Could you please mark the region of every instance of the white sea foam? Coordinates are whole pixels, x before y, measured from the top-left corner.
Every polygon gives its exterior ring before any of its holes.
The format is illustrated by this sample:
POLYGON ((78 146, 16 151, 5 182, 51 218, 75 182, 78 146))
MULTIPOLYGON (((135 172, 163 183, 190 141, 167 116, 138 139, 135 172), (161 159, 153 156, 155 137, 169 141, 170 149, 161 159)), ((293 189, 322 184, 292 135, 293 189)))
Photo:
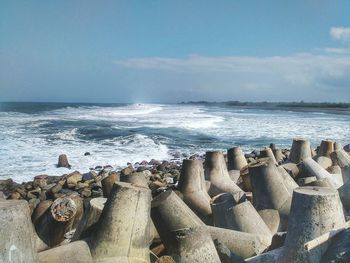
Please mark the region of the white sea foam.
POLYGON ((122 107, 104 107, 98 106, 70 107, 38 113, 30 114, 11 112, 0 112, 0 178, 11 177, 19 181, 30 180, 34 175, 43 174, 59 175, 70 171, 68 169, 55 167, 59 153, 66 153, 74 169, 85 172, 91 167, 108 164, 117 167, 125 166, 127 162, 133 162, 153 159, 170 159, 173 152, 193 153, 213 149, 225 149, 234 145, 241 144, 246 152, 274 141, 280 147, 290 146, 293 137, 302 136, 309 138, 315 147, 323 139, 328 138, 336 140, 344 144, 349 143, 350 117, 346 115, 304 113, 280 111, 245 109, 179 105, 134 104, 122 107), (107 131, 106 136, 96 139, 90 137, 85 138, 83 130, 87 127, 97 133, 107 131), (84 156, 84 152, 90 152, 91 156, 84 156))

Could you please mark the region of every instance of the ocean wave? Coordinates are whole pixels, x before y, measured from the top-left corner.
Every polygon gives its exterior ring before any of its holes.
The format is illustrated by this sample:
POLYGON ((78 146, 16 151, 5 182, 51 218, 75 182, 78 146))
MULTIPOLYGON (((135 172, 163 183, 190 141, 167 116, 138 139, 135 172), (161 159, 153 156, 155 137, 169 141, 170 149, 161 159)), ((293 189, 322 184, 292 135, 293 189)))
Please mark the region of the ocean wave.
POLYGON ((0 113, 0 177, 12 177, 18 180, 29 180, 34 176, 41 173, 57 175, 70 171, 64 168, 57 169, 55 165, 59 154, 66 153, 75 169, 85 172, 91 167, 108 164, 117 167, 125 166, 127 162, 133 162, 152 159, 171 159, 174 152, 191 153, 201 152, 218 149, 222 150, 240 144, 246 152, 253 149, 265 146, 274 141, 279 147, 289 147, 293 137, 302 136, 309 138, 315 148, 322 139, 328 138, 336 140, 344 144, 349 143, 348 138, 350 126, 350 116, 346 115, 302 113, 298 112, 276 111, 248 109, 244 110, 193 105, 175 105, 135 104, 122 106, 87 106, 67 107, 39 112, 29 113, 12 112, 0 113), (84 156, 84 152, 90 152, 91 156, 84 156))

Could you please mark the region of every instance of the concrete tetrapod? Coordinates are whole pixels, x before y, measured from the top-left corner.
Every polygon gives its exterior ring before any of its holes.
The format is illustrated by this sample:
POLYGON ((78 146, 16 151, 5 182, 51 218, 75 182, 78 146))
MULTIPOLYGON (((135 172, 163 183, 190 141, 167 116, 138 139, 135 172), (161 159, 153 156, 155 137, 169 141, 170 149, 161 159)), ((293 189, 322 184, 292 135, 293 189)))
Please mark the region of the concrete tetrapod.
POLYGON ((272 150, 275 158, 278 163, 282 162, 284 160, 285 156, 283 154, 281 149, 274 149, 272 150))
POLYGON ((215 241, 214 239, 214 244, 218 253, 221 263, 245 263, 245 260, 241 257, 237 255, 232 252, 220 241, 216 239, 215 241))
POLYGON ((210 197, 207 192, 206 189, 204 177, 203 164, 201 160, 183 160, 182 168, 178 185, 178 189, 180 190, 183 195, 183 200, 203 221, 208 223, 212 221, 212 210, 210 204, 210 197))
POLYGON ((6 262, 27 263, 38 262, 38 259, 36 249, 36 239, 34 233, 34 229, 30 217, 29 207, 26 201, 22 200, 1 200, 0 203, 0 262, 6 262))
POLYGON ((226 165, 224 157, 222 152, 218 151, 213 151, 209 152, 206 152, 205 161, 205 167, 204 171, 205 175, 205 179, 211 181, 210 187, 208 192, 211 197, 224 192, 228 192, 232 194, 236 202, 244 201, 246 199, 244 191, 235 184, 230 178, 226 165))
POLYGON ((120 176, 120 181, 122 182, 126 182, 134 185, 137 186, 148 188, 148 181, 144 174, 143 173, 135 172, 129 175, 126 175, 120 176))
POLYGON ((293 263, 315 262, 319 262, 325 249, 320 249, 319 251, 313 250, 312 255, 305 247, 306 243, 314 239, 335 228, 339 228, 343 226, 345 222, 342 206, 337 191, 331 188, 319 187, 300 187, 294 190, 294 191, 286 239, 283 247, 268 252, 259 256, 247 260, 247 262, 254 263, 265 263, 269 262, 284 263, 295 262, 293 263))
POLYGON ((227 150, 228 167, 228 171, 235 170, 240 170, 244 167, 247 166, 247 162, 243 152, 241 148, 239 147, 234 147, 227 150))
POLYGON ((310 143, 307 139, 303 138, 294 138, 293 141, 289 157, 290 161, 291 161, 294 163, 298 163, 307 158, 311 157, 311 150, 310 143))
POLYGON ((271 149, 272 148, 265 148, 261 150, 260 151, 260 158, 271 158, 271 159, 274 163, 276 166, 278 163, 271 149))
MULTIPOLYGON (((309 241, 335 228, 341 227, 345 222, 345 220, 342 205, 337 191, 331 188, 317 187, 301 187, 294 190, 290 216, 288 226, 288 230, 285 242, 285 247, 283 255, 284 262, 307 262, 309 261, 307 253, 305 251, 304 244, 309 241)), ((319 262, 322 255, 320 254, 313 253, 314 258, 312 262, 319 262)))
POLYGON ((280 166, 277 167, 277 168, 283 178, 285 187, 286 187, 290 194, 292 195, 294 189, 298 187, 299 187, 297 183, 294 180, 284 168, 280 166))
POLYGON ((284 179, 277 168, 272 161, 268 157, 263 159, 259 159, 259 161, 249 166, 249 173, 251 178, 253 197, 253 204, 256 210, 273 209, 278 210, 280 215, 281 223, 281 227, 280 231, 286 230, 288 218, 291 203, 292 195, 288 189, 285 185, 284 179))
POLYGON ((108 198, 98 197, 90 200, 87 208, 83 215, 83 216, 77 227, 72 239, 72 241, 75 241, 80 239, 89 237, 90 236, 95 225, 98 221, 99 219, 105 204, 108 198))
POLYGON ((344 185, 339 188, 338 189, 339 195, 342 203, 346 211, 349 211, 350 209, 350 181, 347 181, 344 185))
POLYGON ((318 156, 322 156, 330 158, 331 153, 334 151, 334 141, 330 140, 322 140, 319 148, 318 155, 318 156))
POLYGON ((256 235, 270 237, 272 240, 272 233, 269 228, 265 223, 253 206, 249 201, 245 201, 232 207, 228 209, 226 213, 225 212, 226 223, 230 229, 244 232, 251 233, 256 235))
POLYGON ((77 210, 76 204, 71 198, 63 196, 63 197, 58 198, 53 202, 51 206, 39 220, 39 222, 35 224, 36 230, 38 235, 48 246, 52 247, 57 245, 61 243, 64 239, 64 234, 71 230, 77 210))
POLYGON ((229 225, 227 223, 226 218, 225 216, 229 208, 230 208, 236 204, 236 203, 231 193, 222 193, 212 198, 211 203, 212 210, 213 214, 213 225, 217 227, 229 229, 229 225))
MULTIPOLYGON (((152 219, 158 231, 162 241, 166 247, 168 251, 176 251, 176 247, 173 247, 172 234, 171 232, 176 230, 201 226, 205 226, 203 222, 196 215, 172 190, 168 190, 160 194, 152 200, 152 208, 151 213, 152 219)), ((233 252, 242 257, 247 258, 261 253, 270 245, 271 241, 270 239, 263 236, 258 236, 253 234, 220 228, 206 226, 213 240, 218 239, 222 242, 233 252)))
POLYGON ((301 165, 302 167, 303 173, 308 175, 309 176, 315 176, 318 180, 327 179, 327 180, 331 186, 335 188, 339 188, 342 184, 342 182, 339 182, 336 178, 336 177, 332 175, 315 161, 311 158, 308 158, 304 159, 301 165))
POLYGON ((204 226, 188 228, 171 231, 172 247, 173 249, 171 254, 175 261, 179 263, 219 263, 221 262, 212 239, 209 233, 204 226))
POLYGON ((332 167, 333 162, 332 161, 329 157, 321 156, 316 156, 312 158, 319 164, 319 165, 325 169, 328 169, 331 165, 332 167))
POLYGON ((148 188, 138 187, 128 183, 120 182, 116 182, 113 187, 109 197, 106 203, 99 220, 90 240, 89 244, 94 262, 124 262, 126 263, 149 262, 150 258, 149 253, 150 214, 151 192, 148 188))
POLYGON ((278 211, 273 209, 266 209, 258 211, 258 213, 270 230, 272 234, 276 234, 278 231, 280 227, 280 216, 278 211))
POLYGON ((350 179, 350 156, 345 150, 341 149, 337 150, 336 150, 331 154, 331 158, 334 164, 339 165, 342 171, 342 173, 343 181, 346 182, 350 179))
POLYGON ((38 254, 40 263, 66 263, 70 262, 79 263, 92 263, 92 259, 90 251, 88 246, 85 241, 77 241, 73 242, 44 251, 38 254))
POLYGON ((193 227, 201 226, 205 225, 195 213, 182 201, 180 197, 175 194, 172 190, 168 190, 155 197, 152 201, 151 217, 163 243, 168 250, 172 252, 172 239, 171 232, 176 230, 193 227))
POLYGON ((205 228, 207 228, 213 240, 218 240, 223 243, 227 247, 234 253, 239 256, 243 258, 247 258, 259 255, 263 252, 270 246, 271 242, 271 238, 266 236, 261 236, 249 233, 239 231, 220 228, 216 227, 208 226, 205 228))
POLYGON ((108 197, 112 189, 114 184, 116 181, 120 181, 120 174, 118 174, 114 172, 109 175, 102 180, 101 181, 102 188, 103 192, 103 196, 106 198, 108 197))

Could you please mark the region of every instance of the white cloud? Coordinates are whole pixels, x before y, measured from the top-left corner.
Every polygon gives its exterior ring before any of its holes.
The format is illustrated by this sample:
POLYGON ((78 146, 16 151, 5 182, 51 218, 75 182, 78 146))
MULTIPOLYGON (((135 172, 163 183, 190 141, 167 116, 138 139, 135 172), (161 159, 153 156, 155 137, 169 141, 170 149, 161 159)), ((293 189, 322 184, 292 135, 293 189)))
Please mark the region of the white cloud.
POLYGON ((299 79, 312 78, 320 74, 326 74, 330 76, 341 76, 350 70, 350 56, 329 55, 297 54, 296 55, 286 56, 256 57, 237 57, 233 56, 219 57, 191 56, 184 58, 162 58, 158 57, 140 58, 133 58, 114 61, 117 65, 130 68, 153 70, 172 71, 185 73, 210 72, 245 73, 274 74, 290 79, 294 78, 299 79))
MULTIPOLYGON (((275 100, 279 98, 283 100, 301 99, 313 101, 318 100, 350 100, 350 49, 346 46, 342 48, 338 47, 315 48, 312 53, 303 53, 281 56, 267 56, 263 57, 251 56, 230 56, 214 57, 195 55, 188 56, 183 58, 157 57, 131 58, 113 61, 119 68, 129 70, 128 76, 143 72, 135 77, 130 77, 129 81, 139 80, 134 84, 152 87, 156 85, 159 89, 170 87, 185 91, 194 90, 200 99, 206 97, 212 99, 241 98, 249 100, 262 100, 268 98, 275 100)), ((333 27, 330 31, 332 38, 345 42, 350 39, 350 28, 340 27, 333 27)))
POLYGON ((333 39, 336 40, 340 40, 346 42, 350 41, 350 27, 332 27, 330 30, 330 34, 333 39))
MULTIPOLYGON (((290 95, 300 94, 314 98, 320 95, 319 90, 328 91, 333 90, 336 95, 336 90, 346 90, 350 89, 350 83, 349 79, 350 71, 350 55, 341 54, 334 53, 312 54, 298 54, 287 56, 253 57, 247 56, 205 57, 207 56, 189 56, 185 58, 147 57, 149 58, 133 58, 114 61, 118 65, 125 68, 142 70, 144 72, 149 72, 153 80, 162 78, 163 73, 155 73, 160 71, 169 74, 181 74, 182 76, 178 77, 179 81, 191 79, 188 83, 183 83, 184 86, 190 87, 195 83, 200 83, 200 89, 204 89, 204 86, 214 86, 224 94, 232 94, 228 91, 233 87, 241 93, 246 93, 253 89, 261 95, 267 92, 271 92, 271 94, 279 94, 283 90, 290 95)), ((333 99, 335 95, 331 96, 323 94, 325 98, 333 99)))

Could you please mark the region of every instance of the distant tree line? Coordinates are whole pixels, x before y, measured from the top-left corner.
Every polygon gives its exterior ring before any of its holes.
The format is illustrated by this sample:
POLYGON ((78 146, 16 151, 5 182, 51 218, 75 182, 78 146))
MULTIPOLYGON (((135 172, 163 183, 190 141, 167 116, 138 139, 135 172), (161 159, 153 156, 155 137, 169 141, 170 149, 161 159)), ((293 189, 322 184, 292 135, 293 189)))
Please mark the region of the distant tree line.
POLYGON ((293 107, 298 108, 296 107, 305 108, 337 108, 346 109, 350 108, 350 103, 342 103, 320 102, 306 102, 302 101, 296 102, 269 102, 265 101, 259 102, 250 102, 232 101, 220 102, 198 101, 189 101, 187 102, 181 102, 181 104, 185 104, 206 105, 215 105, 238 106, 244 106, 267 107, 293 107))

